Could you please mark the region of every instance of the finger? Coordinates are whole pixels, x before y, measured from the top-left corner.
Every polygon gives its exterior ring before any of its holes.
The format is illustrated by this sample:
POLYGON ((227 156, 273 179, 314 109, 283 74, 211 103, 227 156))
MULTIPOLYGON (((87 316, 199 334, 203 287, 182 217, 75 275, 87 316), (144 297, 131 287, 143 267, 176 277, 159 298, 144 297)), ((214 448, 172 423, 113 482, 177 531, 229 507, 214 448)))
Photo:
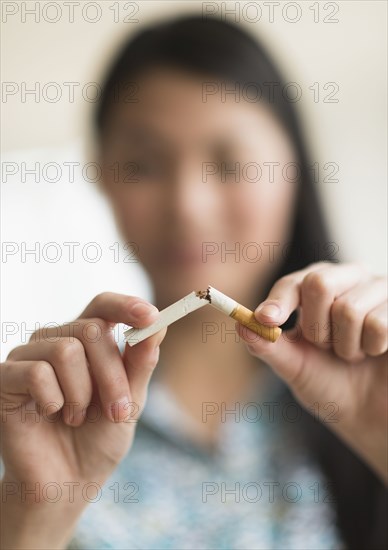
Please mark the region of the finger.
MULTIPOLYGON (((318 272, 325 269, 339 270, 339 284, 343 284, 353 285, 353 279, 360 277, 359 273, 365 273, 365 269, 361 266, 357 264, 346 264, 339 266, 334 266, 328 262, 320 262, 311 265, 304 269, 285 276, 278 280, 272 288, 267 298, 255 309, 255 315, 258 321, 263 323, 281 325, 286 321, 293 311, 302 305, 303 311, 309 300, 313 300, 316 304, 316 295, 329 290, 325 285, 329 283, 329 279, 322 280, 318 272), (302 304, 302 285, 307 277, 310 288, 310 295, 309 299, 305 298, 306 302, 302 304), (340 275, 345 271, 351 279, 347 279, 347 283, 343 283, 346 277, 340 275)), ((314 333, 314 324, 306 318, 300 323, 306 339, 315 343, 324 339, 324 336, 317 337, 314 333)), ((324 323, 318 319, 314 322, 320 323, 319 327, 323 328, 324 323)), ((299 317, 303 318, 304 310, 299 317)), ((344 291, 339 287, 339 292, 344 291)))
POLYGON ((113 328, 118 323, 122 323, 127 325, 141 328, 153 323, 158 317, 158 309, 144 300, 136 297, 107 292, 99 295, 94 298, 80 316, 76 320, 58 327, 43 328, 35 332, 30 338, 30 342, 38 343, 43 340, 54 341, 59 338, 77 338, 82 341, 89 328, 87 319, 97 317, 105 320, 113 328))
MULTIPOLYGON (((236 323, 236 330, 243 340, 247 341, 247 347, 250 353, 259 357, 267 363, 288 385, 294 389, 305 385, 304 358, 303 349, 300 344, 301 338, 299 329, 296 327, 288 331, 282 333, 281 337, 275 342, 267 342, 267 341, 239 323, 236 323)), ((310 346, 306 341, 305 343, 310 346)))
POLYGON ((55 372, 59 384, 65 399, 62 415, 66 423, 72 425, 80 425, 84 418, 87 407, 90 403, 92 395, 92 385, 91 378, 83 345, 77 338, 70 342, 68 338, 61 338, 55 342, 43 341, 39 344, 32 344, 18 347, 12 352, 11 356, 13 360, 32 360, 37 361, 42 360, 50 363, 55 372))
POLYGON ((325 267, 309 273, 305 276, 301 284, 301 311, 299 321, 304 338, 310 342, 322 348, 330 348, 332 345, 332 330, 339 329, 339 326, 332 327, 330 324, 331 320, 331 308, 335 299, 350 289, 354 288, 365 276, 365 269, 357 264, 344 264, 342 265, 333 265, 329 267, 325 267))
POLYGON ((308 272, 312 272, 321 269, 323 265, 327 265, 327 262, 320 262, 311 265, 306 268, 287 275, 279 279, 273 286, 265 300, 258 305, 255 311, 256 319, 263 324, 268 323, 272 323, 278 325, 284 324, 291 314, 300 304, 300 285, 308 272))
POLYGON ((38 361, 7 361, 1 364, 0 370, 1 386, 1 405, 2 421, 13 421, 16 417, 14 413, 21 406, 29 402, 32 398, 38 405, 41 411, 45 411, 45 414, 51 414, 61 409, 64 403, 64 397, 53 368, 48 362, 40 360, 38 361))
POLYGON ((147 326, 155 321, 158 315, 158 310, 155 306, 140 298, 132 296, 123 295, 115 293, 105 292, 95 297, 80 316, 79 318, 90 318, 99 317, 113 324, 122 323, 138 327, 143 327, 147 326))
POLYGON ((127 416, 132 399, 127 375, 122 358, 114 337, 110 323, 102 319, 97 318, 89 320, 89 324, 94 327, 95 332, 89 332, 88 338, 84 337, 82 341, 90 367, 92 375, 95 380, 103 410, 103 412, 108 419, 114 422, 122 422, 127 416))
POLYGON ((145 402, 150 379, 158 362, 160 349, 159 347, 167 332, 167 327, 149 338, 132 347, 126 344, 123 357, 127 372, 133 400, 137 407, 135 417, 139 416, 143 407, 145 402))
MULTIPOLYGON (((387 293, 385 279, 379 277, 361 283, 340 295, 333 303, 331 309, 331 319, 336 329, 333 345, 335 351, 338 356, 349 361, 354 361, 359 360, 365 357, 362 345, 362 335, 365 319, 369 312, 385 302, 387 293)), ((372 344, 371 351, 374 347, 374 342, 378 343, 376 339, 377 334, 373 335, 369 329, 371 319, 368 320, 366 332, 366 341, 367 345, 372 344)))
MULTIPOLYGON (((104 416, 111 422, 121 422, 127 417, 127 410, 131 402, 131 396, 126 371, 112 331, 112 323, 100 318, 92 318, 86 320, 80 319, 76 327, 72 327, 68 337, 62 339, 68 341, 70 346, 77 339, 82 343, 91 374, 96 387, 104 416)), ((78 425, 83 421, 78 410, 75 418, 73 423, 78 425)), ((35 342, 28 347, 39 349, 43 342, 42 340, 39 344, 35 342)), ((46 342, 52 345, 56 338, 50 343, 50 337, 45 337, 46 342)), ((65 333, 70 327, 63 326, 65 333)), ((85 411, 84 407, 80 410, 85 411)))
MULTIPOLYGON (((104 293, 97 296, 88 306, 75 323, 60 327, 62 337, 78 338, 84 346, 87 358, 91 368, 93 378, 95 379, 98 392, 105 416, 110 420, 119 422, 125 419, 127 409, 131 402, 130 390, 126 373, 121 356, 112 335, 112 328, 119 322, 138 327, 147 326, 156 320, 159 311, 152 305, 139 298, 112 293, 104 293)), ((45 338, 49 340, 51 336, 58 338, 58 329, 54 328, 46 332, 45 338)), ((42 337, 42 331, 35 334, 35 342, 42 337)))
POLYGON ((309 407, 315 402, 341 402, 343 392, 342 388, 346 386, 346 370, 340 368, 342 360, 330 352, 320 349, 306 341, 301 334, 301 329, 297 326, 290 330, 284 331, 279 339, 275 342, 268 342, 237 322, 236 329, 238 333, 248 344, 247 348, 251 354, 258 357, 265 363, 289 386, 291 390, 304 406, 309 407), (328 357, 329 353, 333 357, 328 357))
POLYGON ((368 313, 364 321, 361 340, 362 342, 362 349, 369 355, 374 356, 381 355, 387 351, 388 345, 388 302, 386 301, 381 304, 368 313))

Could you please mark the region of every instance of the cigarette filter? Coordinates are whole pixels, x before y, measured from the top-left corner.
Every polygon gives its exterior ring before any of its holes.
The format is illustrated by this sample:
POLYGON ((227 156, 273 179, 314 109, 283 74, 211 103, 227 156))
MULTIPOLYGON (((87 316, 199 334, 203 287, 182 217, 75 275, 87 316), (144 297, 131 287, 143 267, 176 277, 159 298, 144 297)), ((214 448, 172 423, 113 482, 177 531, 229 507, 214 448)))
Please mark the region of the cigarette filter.
POLYGON ((190 313, 206 305, 211 305, 237 321, 265 339, 275 343, 282 331, 279 327, 271 327, 258 323, 253 312, 226 295, 214 288, 210 286, 206 290, 194 291, 168 307, 161 311, 158 320, 150 326, 141 329, 131 328, 124 332, 125 340, 130 346, 133 346, 154 334, 190 313))
POLYGON ((223 312, 265 339, 274 342, 278 339, 282 331, 279 327, 273 327, 261 324, 255 318, 254 312, 224 294, 213 287, 209 286, 207 291, 209 298, 210 304, 217 309, 223 312))

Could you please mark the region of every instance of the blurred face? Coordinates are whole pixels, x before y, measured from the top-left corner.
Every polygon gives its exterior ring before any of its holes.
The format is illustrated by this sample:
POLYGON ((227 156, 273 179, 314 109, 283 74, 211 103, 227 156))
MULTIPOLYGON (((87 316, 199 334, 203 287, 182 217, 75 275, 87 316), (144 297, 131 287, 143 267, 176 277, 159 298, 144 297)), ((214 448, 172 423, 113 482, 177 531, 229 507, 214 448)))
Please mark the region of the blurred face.
POLYGON ((242 301, 257 297, 263 285, 282 259, 282 247, 288 242, 297 185, 297 172, 291 163, 295 162, 293 145, 266 103, 251 103, 242 97, 238 100, 232 95, 218 93, 204 94, 203 83, 211 80, 173 69, 160 68, 148 72, 138 78, 137 102, 113 104, 110 110, 101 148, 105 189, 111 201, 119 228, 126 241, 134 243, 139 260, 147 271, 152 280, 159 307, 163 307, 191 291, 211 285, 242 301))

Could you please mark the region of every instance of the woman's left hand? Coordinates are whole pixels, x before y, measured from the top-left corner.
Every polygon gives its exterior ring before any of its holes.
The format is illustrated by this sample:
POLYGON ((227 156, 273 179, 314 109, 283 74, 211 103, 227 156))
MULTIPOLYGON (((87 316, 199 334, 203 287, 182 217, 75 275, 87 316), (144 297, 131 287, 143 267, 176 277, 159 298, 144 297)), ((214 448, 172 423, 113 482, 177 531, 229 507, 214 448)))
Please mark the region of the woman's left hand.
POLYGON ((238 333, 248 344, 249 351, 272 367, 275 373, 285 381, 301 404, 320 418, 366 461, 383 480, 387 483, 387 379, 387 278, 370 274, 364 266, 352 263, 338 264, 319 262, 281 278, 273 286, 266 300, 255 309, 255 316, 260 323, 279 326, 284 323, 294 310, 298 310, 297 324, 289 331, 284 331, 275 343, 268 342, 241 325, 237 324, 238 333))

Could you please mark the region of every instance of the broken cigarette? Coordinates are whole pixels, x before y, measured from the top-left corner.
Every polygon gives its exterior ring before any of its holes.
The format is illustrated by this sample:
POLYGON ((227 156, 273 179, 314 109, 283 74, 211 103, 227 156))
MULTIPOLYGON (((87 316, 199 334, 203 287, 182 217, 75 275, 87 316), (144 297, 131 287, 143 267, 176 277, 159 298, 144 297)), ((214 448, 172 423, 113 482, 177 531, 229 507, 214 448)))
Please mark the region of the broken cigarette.
POLYGON ((158 320, 150 326, 143 328, 130 328, 124 332, 125 340, 130 346, 133 346, 149 337, 190 313, 206 305, 211 305, 237 321, 265 339, 275 343, 282 331, 279 327, 266 326, 257 322, 253 312, 226 295, 214 288, 210 286, 205 291, 194 291, 168 307, 161 311, 158 320))
POLYGON ((282 331, 280 327, 276 327, 264 325, 258 322, 255 317, 254 312, 227 296, 213 287, 209 286, 206 292, 211 305, 234 319, 260 336, 269 341, 274 342, 278 339, 282 331))
POLYGON ((201 291, 197 292, 194 291, 166 308, 160 312, 160 315, 156 322, 149 326, 144 328, 138 329, 135 328, 129 329, 124 332, 125 340, 131 347, 156 333, 160 330, 166 327, 190 313, 200 308, 209 304, 209 302, 200 296, 201 291))

